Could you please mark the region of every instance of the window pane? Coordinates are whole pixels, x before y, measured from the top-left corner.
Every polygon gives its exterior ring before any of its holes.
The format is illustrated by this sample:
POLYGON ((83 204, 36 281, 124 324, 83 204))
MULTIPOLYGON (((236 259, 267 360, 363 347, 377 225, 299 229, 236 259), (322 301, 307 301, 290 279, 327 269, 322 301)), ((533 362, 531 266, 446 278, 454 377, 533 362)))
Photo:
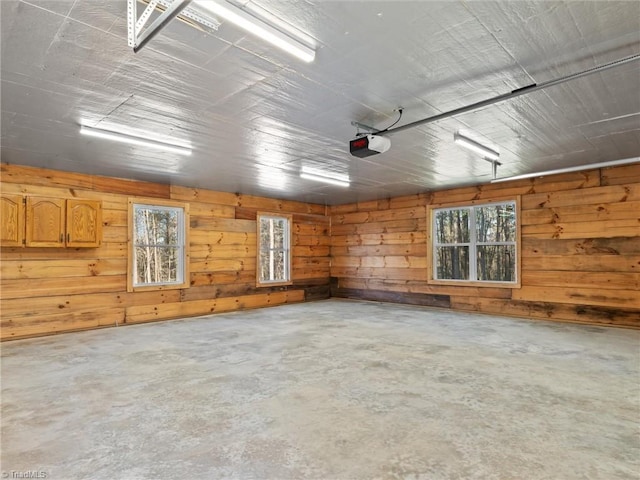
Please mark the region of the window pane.
POLYGON ((180 263, 180 249, 176 247, 161 247, 137 246, 135 249, 136 261, 135 284, 166 283, 178 282, 178 267, 180 263))
POLYGON ((477 270, 478 280, 491 281, 515 281, 516 264, 515 245, 479 245, 477 248, 477 270))
POLYGON ((443 210, 437 211, 435 216, 436 230, 436 239, 437 243, 469 243, 470 239, 469 224, 469 209, 452 209, 450 210, 443 210))
POLYGON ((139 207, 135 209, 134 241, 136 244, 149 245, 176 245, 179 241, 179 211, 172 209, 160 209, 139 207))
POLYGON ((270 219, 266 218, 261 218, 260 221, 259 230, 260 240, 260 244, 262 248, 267 248, 270 244, 270 219))
POLYGON ((275 248, 280 249, 285 247, 285 239, 287 232, 287 219, 269 218, 262 218, 260 224, 260 240, 261 248, 265 249, 270 248, 275 248))
POLYGON ((287 252, 280 250, 274 250, 270 251, 260 251, 260 262, 259 266, 260 272, 260 281, 287 281, 287 252))
POLYGON ((465 246, 459 247, 436 247, 437 277, 439 279, 469 280, 469 247, 465 246))
POLYGON ((157 243, 175 245, 178 243, 178 212, 174 210, 163 211, 160 218, 160 228, 159 233, 163 241, 157 243))
POLYGON ((273 263, 273 251, 268 250, 264 250, 260 252, 260 264, 258 268, 260 269, 260 282, 267 282, 272 280, 271 270, 272 270, 271 266, 273 263))
POLYGON ((275 251, 274 254, 274 280, 285 281, 287 280, 286 271, 286 255, 284 251, 275 251))
POLYGON ((270 268, 272 252, 268 251, 261 251, 259 255, 259 277, 260 281, 266 281, 270 280, 270 268))
POLYGON ((504 204, 476 208, 476 234, 478 242, 508 242, 515 241, 516 227, 515 208, 515 204, 504 204))
POLYGON ((286 219, 273 219, 273 239, 272 248, 276 248, 279 249, 284 248, 285 243, 286 223, 286 219))
POLYGON ((143 243, 147 243, 146 240, 148 237, 147 230, 147 226, 148 210, 140 208, 134 208, 134 243, 138 244, 143 243))

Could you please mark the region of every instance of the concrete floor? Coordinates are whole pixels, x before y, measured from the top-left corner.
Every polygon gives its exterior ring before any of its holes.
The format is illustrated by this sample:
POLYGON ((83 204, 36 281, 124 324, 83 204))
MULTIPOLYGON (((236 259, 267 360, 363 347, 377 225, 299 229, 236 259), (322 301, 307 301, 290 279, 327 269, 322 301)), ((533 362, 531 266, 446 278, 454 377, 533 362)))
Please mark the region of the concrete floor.
POLYGON ((312 479, 604 479, 640 479, 640 332, 455 313, 445 310, 341 300, 317 302, 153 324, 117 328, 5 343, 2 347, 2 478, 16 478, 24 472, 45 473, 47 479, 312 479))

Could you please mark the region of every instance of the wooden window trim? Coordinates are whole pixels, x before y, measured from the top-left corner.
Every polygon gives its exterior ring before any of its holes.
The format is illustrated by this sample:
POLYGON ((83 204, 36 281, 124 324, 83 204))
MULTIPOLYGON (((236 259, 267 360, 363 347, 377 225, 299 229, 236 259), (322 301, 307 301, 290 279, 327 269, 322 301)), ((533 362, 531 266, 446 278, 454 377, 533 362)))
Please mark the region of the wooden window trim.
POLYGON ((427 266, 428 274, 427 283, 432 285, 478 287, 489 288, 499 288, 520 289, 522 285, 521 262, 522 255, 521 238, 521 195, 505 197, 496 197, 491 199, 475 200, 464 202, 441 203, 437 204, 427 205, 427 266), (471 280, 467 281, 463 280, 453 280, 435 279, 435 273, 433 253, 433 240, 434 236, 433 227, 433 211, 440 209, 467 207, 473 207, 491 204, 501 203, 504 202, 515 202, 516 214, 516 282, 496 282, 471 280))
POLYGON ((257 212, 256 219, 256 287, 272 287, 292 285, 293 284, 292 275, 292 261, 293 239, 293 215, 274 212, 257 212), (274 217, 287 219, 289 234, 287 267, 288 269, 288 281, 274 281, 262 282, 260 279, 260 257, 261 251, 260 246, 260 221, 262 217, 274 217))
POLYGON ((190 287, 190 246, 189 235, 190 227, 189 204, 184 202, 153 198, 136 198, 128 198, 128 228, 127 251, 127 292, 134 292, 183 289, 190 287), (134 258, 134 244, 133 240, 134 234, 134 204, 167 207, 183 208, 184 235, 183 274, 183 282, 179 284, 153 285, 135 286, 133 280, 134 258))

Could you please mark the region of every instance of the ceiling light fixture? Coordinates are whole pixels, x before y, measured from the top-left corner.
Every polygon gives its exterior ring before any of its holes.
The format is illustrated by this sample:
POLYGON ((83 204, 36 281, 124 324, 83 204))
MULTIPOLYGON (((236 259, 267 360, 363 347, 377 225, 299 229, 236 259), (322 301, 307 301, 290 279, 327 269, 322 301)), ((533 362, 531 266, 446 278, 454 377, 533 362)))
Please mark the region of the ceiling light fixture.
POLYGON ((81 126, 80 133, 85 135, 112 140, 129 144, 153 148, 183 155, 191 155, 192 148, 172 143, 168 143, 149 139, 137 136, 114 131, 95 128, 85 126, 81 126))
POLYGON ((454 142, 457 144, 482 155, 486 158, 492 160, 496 160, 499 158, 500 154, 494 150, 479 143, 469 138, 458 133, 454 133, 454 142))
POLYGON ((217 16, 222 18, 274 45, 306 62, 312 62, 315 57, 315 50, 277 29, 271 25, 255 17, 223 0, 196 0, 196 4, 217 16))
POLYGON ((617 166, 635 163, 640 163, 640 157, 629 158, 617 160, 597 163, 558 169, 541 172, 520 175, 495 179, 490 182, 492 183, 498 183, 502 182, 532 178, 579 171, 617 166))
POLYGON ((327 172, 312 168, 303 166, 300 174, 300 178, 334 185, 344 187, 350 187, 350 179, 348 175, 327 172))
POLYGON ((299 178, 315 181, 321 182, 338 186, 345 187, 349 187, 351 183, 343 181, 334 179, 332 178, 301 173, 299 178))

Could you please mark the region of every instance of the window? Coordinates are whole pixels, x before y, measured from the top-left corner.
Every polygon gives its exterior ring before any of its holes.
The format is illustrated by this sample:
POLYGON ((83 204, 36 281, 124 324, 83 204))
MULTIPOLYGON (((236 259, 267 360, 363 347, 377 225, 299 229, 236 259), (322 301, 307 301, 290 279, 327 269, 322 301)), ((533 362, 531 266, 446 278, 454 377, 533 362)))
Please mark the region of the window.
POLYGON ((188 222, 188 209, 187 205, 170 202, 159 202, 154 199, 153 203, 138 203, 130 200, 130 243, 129 266, 129 292, 137 289, 178 288, 188 287, 188 267, 186 247, 186 226, 188 222))
POLYGON ((258 251, 257 274, 257 285, 289 284, 291 277, 290 272, 291 216, 287 216, 266 214, 258 214, 257 219, 258 251))
POLYGON ((517 260, 517 247, 518 241, 516 201, 450 208, 432 209, 432 279, 447 281, 502 283, 514 284, 518 283, 517 260))

